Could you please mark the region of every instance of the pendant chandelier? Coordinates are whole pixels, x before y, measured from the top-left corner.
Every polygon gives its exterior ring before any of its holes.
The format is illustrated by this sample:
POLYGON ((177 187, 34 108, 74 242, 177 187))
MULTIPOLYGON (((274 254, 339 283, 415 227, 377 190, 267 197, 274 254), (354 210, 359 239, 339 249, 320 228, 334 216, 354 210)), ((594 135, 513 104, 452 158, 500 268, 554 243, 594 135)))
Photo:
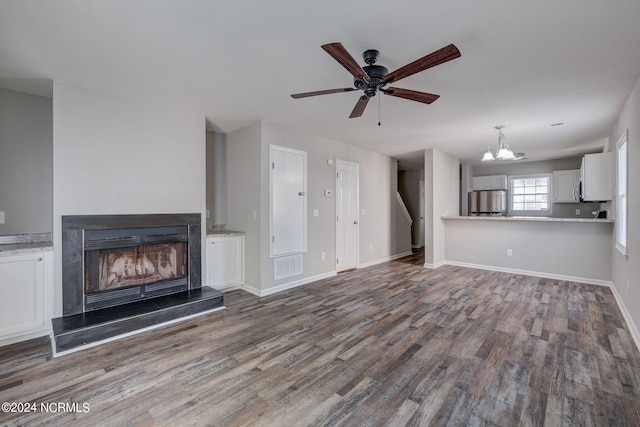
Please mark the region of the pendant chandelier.
POLYGON ((498 131, 498 146, 495 157, 490 148, 484 154, 481 160, 483 161, 504 160, 518 160, 524 157, 524 153, 517 153, 520 155, 516 156, 505 141, 505 138, 502 129, 504 128, 503 124, 495 127, 498 131))

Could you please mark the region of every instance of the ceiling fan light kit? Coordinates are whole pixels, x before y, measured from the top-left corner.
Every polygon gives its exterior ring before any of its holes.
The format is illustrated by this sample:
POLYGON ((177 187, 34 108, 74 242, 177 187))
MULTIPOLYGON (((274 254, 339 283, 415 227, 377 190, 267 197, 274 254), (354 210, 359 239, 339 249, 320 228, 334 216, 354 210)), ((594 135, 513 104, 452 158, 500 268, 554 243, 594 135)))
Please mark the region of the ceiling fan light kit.
POLYGON ((524 158, 524 153, 517 153, 517 155, 510 149, 509 145, 505 142, 505 138, 502 130, 505 126, 502 125, 494 127, 498 130, 498 146, 495 157, 494 156, 490 148, 484 154, 481 161, 508 160, 519 160, 524 158))
POLYGON ((363 54, 363 60, 367 65, 362 67, 357 63, 340 42, 322 45, 323 49, 352 74, 354 81, 354 87, 334 89, 292 94, 292 98, 297 99, 321 95, 361 90, 365 93, 359 98, 349 118, 356 118, 362 116, 370 98, 374 97, 378 92, 397 97, 423 103, 430 104, 439 98, 439 95, 393 87, 386 87, 388 84, 462 56, 455 45, 451 44, 400 68, 390 73, 386 67, 375 64, 379 55, 379 51, 372 49, 366 50, 363 54))

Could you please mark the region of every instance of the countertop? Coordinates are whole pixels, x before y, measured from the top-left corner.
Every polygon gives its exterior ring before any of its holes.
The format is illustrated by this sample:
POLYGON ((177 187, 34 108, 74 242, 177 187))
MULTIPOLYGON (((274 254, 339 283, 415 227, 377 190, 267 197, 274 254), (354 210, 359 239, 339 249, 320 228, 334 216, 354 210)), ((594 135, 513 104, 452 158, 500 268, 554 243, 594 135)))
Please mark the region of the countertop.
POLYGON ((0 255, 9 255, 25 253, 30 253, 48 251, 53 251, 52 237, 51 233, 26 233, 28 234, 6 235, 0 236, 0 255))
POLYGON ((242 231, 226 230, 214 230, 212 231, 207 231, 207 237, 212 236, 224 236, 239 235, 243 235, 246 233, 242 231))
POLYGON ((605 223, 614 224, 614 219, 594 218, 570 218, 548 217, 524 216, 441 216, 441 219, 446 220, 460 220, 483 221, 510 221, 508 222, 517 221, 540 222, 553 222, 576 223, 605 223))
POLYGON ((53 251, 53 243, 49 241, 49 242, 16 243, 10 244, 0 244, 0 255, 10 255, 17 254, 38 252, 49 251, 53 251))

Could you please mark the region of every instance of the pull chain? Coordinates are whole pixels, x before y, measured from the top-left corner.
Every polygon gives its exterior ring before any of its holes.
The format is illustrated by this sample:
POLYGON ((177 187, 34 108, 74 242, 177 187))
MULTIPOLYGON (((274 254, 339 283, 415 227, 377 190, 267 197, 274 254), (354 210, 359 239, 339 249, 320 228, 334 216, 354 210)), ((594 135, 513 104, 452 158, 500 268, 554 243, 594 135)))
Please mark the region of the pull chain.
POLYGON ((380 94, 378 100, 379 98, 379 117, 378 126, 381 126, 381 102, 382 94, 380 94))

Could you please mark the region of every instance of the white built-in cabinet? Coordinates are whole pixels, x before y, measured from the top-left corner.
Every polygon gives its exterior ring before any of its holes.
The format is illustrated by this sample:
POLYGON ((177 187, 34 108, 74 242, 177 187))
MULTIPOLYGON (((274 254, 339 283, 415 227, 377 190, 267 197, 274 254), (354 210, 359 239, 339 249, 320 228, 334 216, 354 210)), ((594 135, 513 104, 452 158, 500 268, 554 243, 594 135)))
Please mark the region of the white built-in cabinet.
POLYGON ((579 168, 574 170, 562 170, 553 172, 553 192, 554 196, 553 203, 574 203, 578 202, 577 186, 578 186, 580 179, 580 172, 579 168))
POLYGON ((608 152, 604 153, 588 154, 583 157, 580 171, 581 175, 582 189, 582 200, 596 202, 613 200, 613 173, 612 154, 608 152))
POLYGON ((472 184, 473 190, 507 190, 507 175, 493 175, 491 176, 481 176, 473 177, 472 184))
POLYGON ((228 235, 215 235, 206 237, 206 273, 207 285, 219 290, 229 290, 237 288, 244 284, 244 235, 240 234, 234 234, 228 235))
POLYGON ((52 268, 53 251, 0 255, 0 344, 7 344, 49 334, 50 330, 53 279, 52 268))

